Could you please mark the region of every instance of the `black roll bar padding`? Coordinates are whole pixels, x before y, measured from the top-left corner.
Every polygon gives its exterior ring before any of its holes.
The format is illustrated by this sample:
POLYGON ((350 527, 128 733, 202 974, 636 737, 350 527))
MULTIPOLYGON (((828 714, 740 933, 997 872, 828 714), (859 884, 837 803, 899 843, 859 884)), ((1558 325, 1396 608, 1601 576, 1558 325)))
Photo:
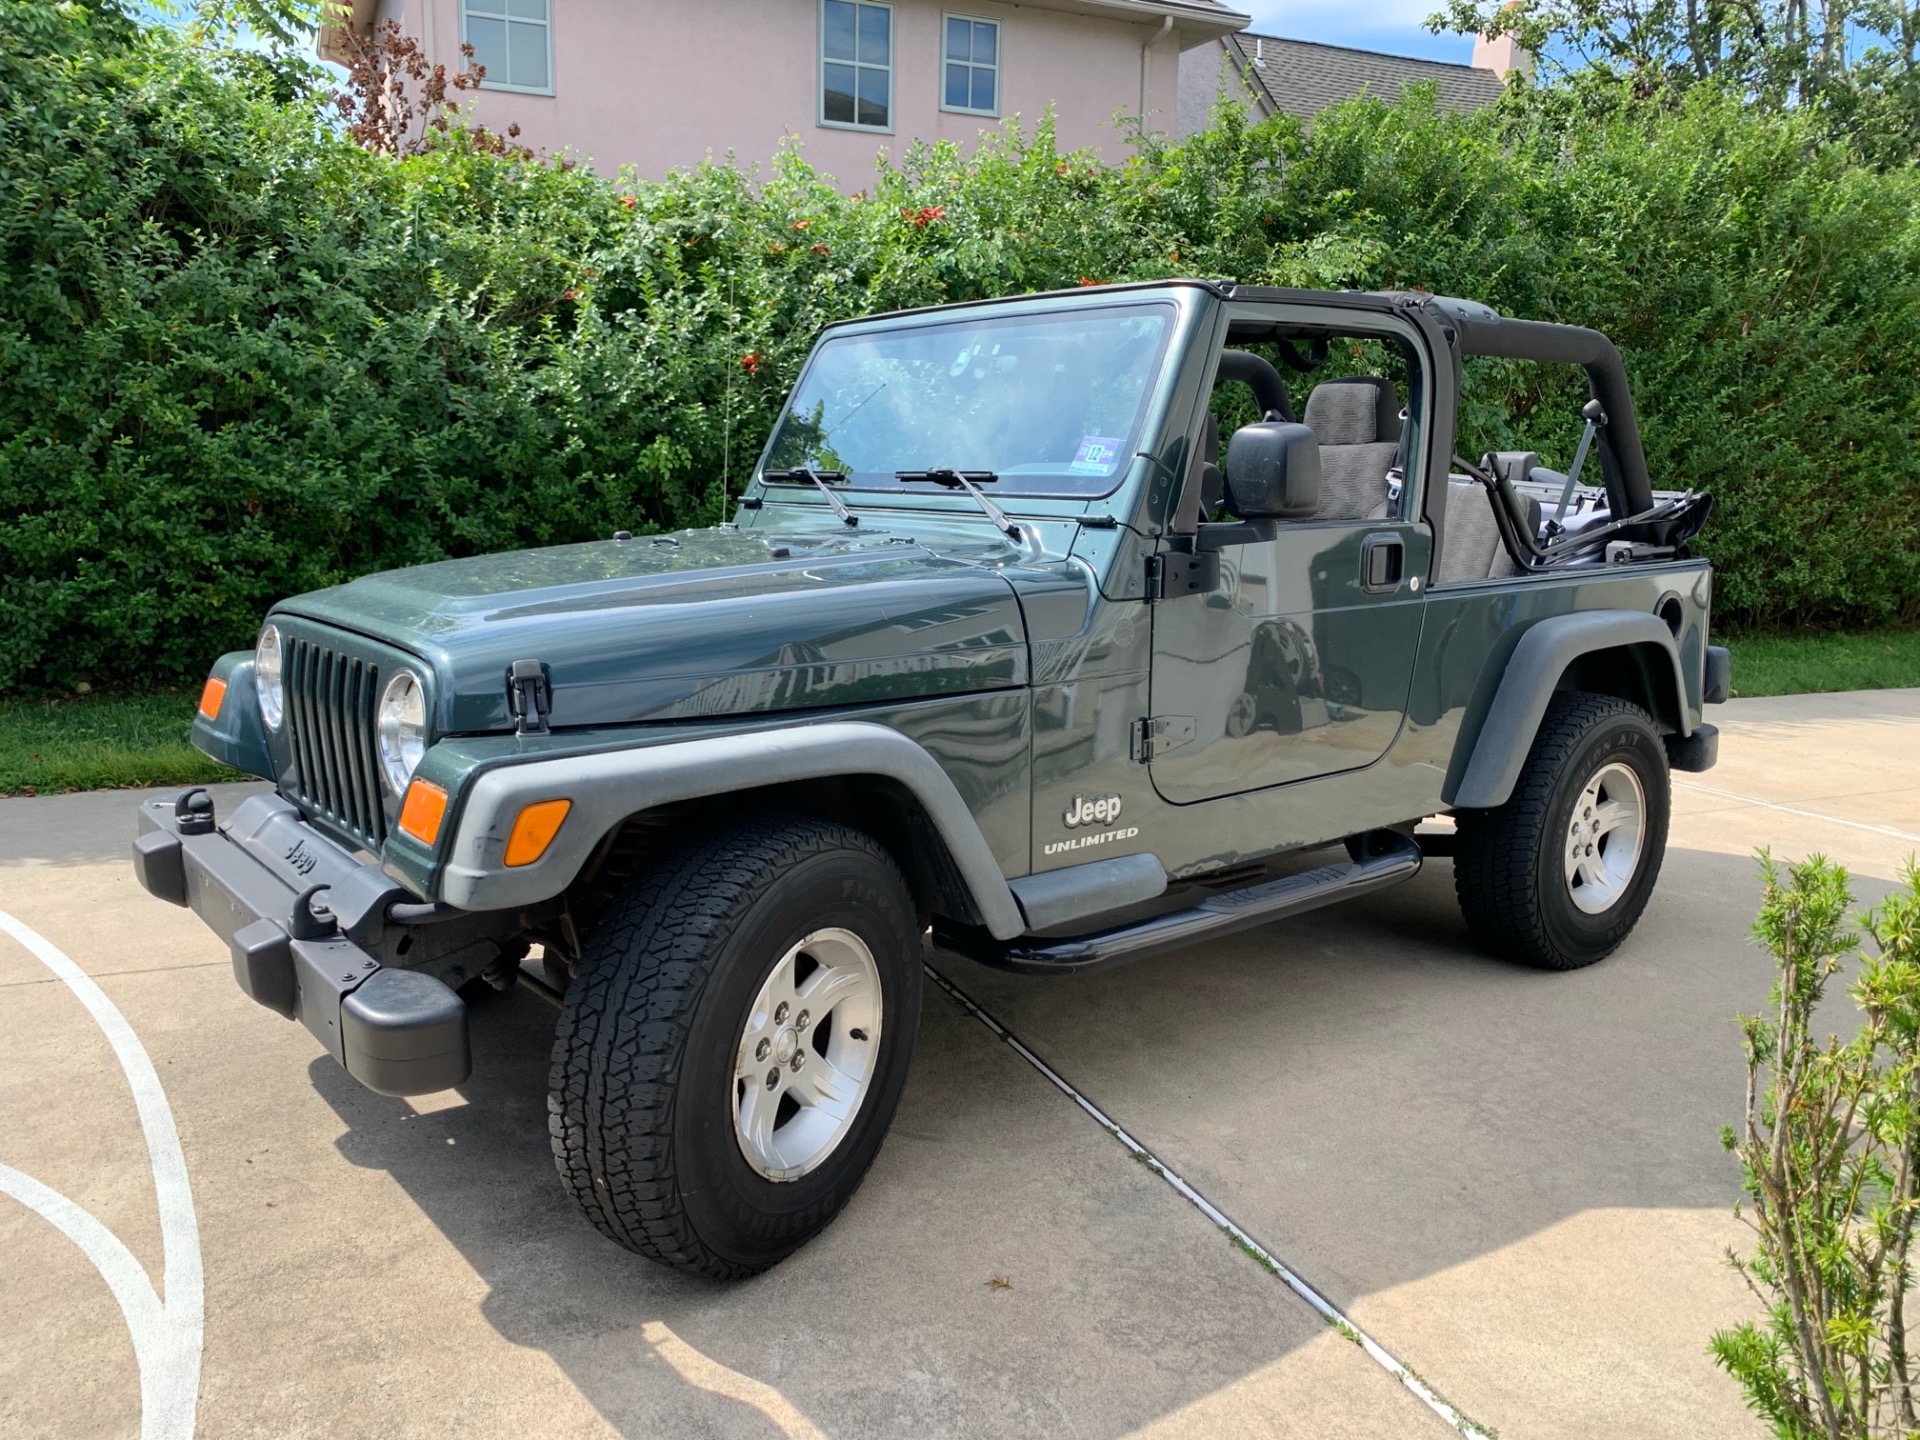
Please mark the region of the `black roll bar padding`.
POLYGON ((1225 381, 1241 381, 1252 389, 1262 412, 1276 412, 1281 420, 1293 423, 1294 417, 1284 383, 1277 369, 1263 357, 1246 351, 1228 349, 1222 351, 1215 375, 1214 386, 1225 381))
POLYGON ((1510 358, 1579 365, 1586 371, 1592 397, 1602 405, 1608 422, 1596 441, 1615 463, 1606 467, 1610 508, 1617 519, 1638 515, 1654 507, 1653 494, 1626 374, 1616 346, 1603 334, 1590 328, 1523 320, 1449 315, 1446 320, 1458 330, 1460 354, 1510 358))

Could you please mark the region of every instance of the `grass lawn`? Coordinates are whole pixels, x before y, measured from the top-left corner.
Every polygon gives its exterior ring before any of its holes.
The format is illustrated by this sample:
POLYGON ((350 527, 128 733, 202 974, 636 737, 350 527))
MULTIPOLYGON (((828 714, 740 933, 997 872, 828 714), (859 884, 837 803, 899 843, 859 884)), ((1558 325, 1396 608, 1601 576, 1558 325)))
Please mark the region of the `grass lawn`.
POLYGON ((1920 686, 1920 628, 1828 634, 1737 635, 1715 639, 1732 650, 1732 693, 1744 697, 1920 686))
POLYGON ((198 692, 87 696, 53 700, 0 699, 0 795, 28 795, 80 790, 246 779, 190 747, 189 732, 198 692))
MULTIPOLYGON (((51 700, 0 699, 0 796, 54 793, 77 790, 211 782, 246 778, 192 750, 188 737, 197 691, 126 695, 98 695, 51 700)), ((1920 628, 1825 635, 1792 634, 1715 637, 1732 649, 1733 690, 1741 697, 1920 685, 1920 628)))

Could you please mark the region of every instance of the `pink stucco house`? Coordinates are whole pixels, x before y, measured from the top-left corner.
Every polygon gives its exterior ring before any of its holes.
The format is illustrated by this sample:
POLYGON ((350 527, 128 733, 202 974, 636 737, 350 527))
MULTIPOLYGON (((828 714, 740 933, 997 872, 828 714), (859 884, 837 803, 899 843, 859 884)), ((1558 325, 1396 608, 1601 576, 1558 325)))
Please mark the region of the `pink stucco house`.
POLYGON ((1017 115, 1029 127, 1052 104, 1063 149, 1092 145, 1114 160, 1128 151, 1112 120, 1117 112, 1146 113, 1155 128, 1172 130, 1179 95, 1181 54, 1245 28, 1250 18, 1211 0, 699 0, 352 0, 351 12, 321 32, 321 57, 343 59, 340 23, 364 32, 391 19, 419 41, 432 61, 456 67, 461 43, 471 43, 488 71, 475 114, 497 132, 517 122, 522 141, 539 150, 566 151, 608 174, 629 163, 647 178, 733 151, 742 163, 765 163, 788 133, 800 137, 807 159, 851 185, 863 182, 881 149, 899 157, 913 139, 973 141, 980 129, 1017 115))

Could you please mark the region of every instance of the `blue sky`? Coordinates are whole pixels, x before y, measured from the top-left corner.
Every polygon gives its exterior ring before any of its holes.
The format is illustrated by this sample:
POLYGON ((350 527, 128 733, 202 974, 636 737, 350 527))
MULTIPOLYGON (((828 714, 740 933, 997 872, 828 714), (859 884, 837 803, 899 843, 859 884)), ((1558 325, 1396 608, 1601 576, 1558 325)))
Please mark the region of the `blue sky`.
POLYGON ((1470 61, 1473 45, 1472 37, 1428 34, 1422 24, 1427 15, 1443 7, 1440 0, 1377 0, 1365 5, 1346 0, 1231 0, 1224 2, 1253 16, 1252 32, 1463 63, 1470 61))

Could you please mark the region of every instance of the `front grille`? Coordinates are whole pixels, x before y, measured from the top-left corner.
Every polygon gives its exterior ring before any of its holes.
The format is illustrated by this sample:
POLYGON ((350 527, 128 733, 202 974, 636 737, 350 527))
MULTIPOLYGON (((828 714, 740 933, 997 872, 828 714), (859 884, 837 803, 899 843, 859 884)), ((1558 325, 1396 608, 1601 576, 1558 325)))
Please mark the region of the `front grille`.
POLYGON ((375 665, 300 638, 287 636, 283 670, 288 734, 293 760, 292 773, 283 779, 283 787, 303 810, 376 852, 386 837, 387 827, 375 740, 379 671, 375 665))

